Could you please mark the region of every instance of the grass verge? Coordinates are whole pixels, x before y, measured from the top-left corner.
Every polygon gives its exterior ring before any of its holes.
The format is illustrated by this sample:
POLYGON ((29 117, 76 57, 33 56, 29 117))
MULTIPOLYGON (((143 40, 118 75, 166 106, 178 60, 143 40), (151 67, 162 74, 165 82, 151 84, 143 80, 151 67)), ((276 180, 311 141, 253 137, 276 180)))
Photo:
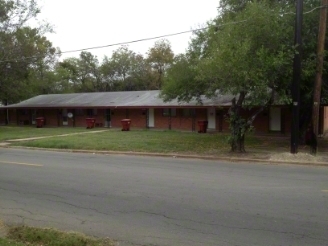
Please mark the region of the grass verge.
MULTIPOLYGON (((85 134, 34 140, 15 143, 12 145, 20 146, 46 148, 67 149, 98 150, 99 151, 125 151, 142 152, 165 153, 195 154, 212 155, 221 152, 226 152, 230 150, 227 140, 228 135, 220 133, 206 134, 200 134, 193 132, 167 131, 141 130, 135 130, 126 132, 116 129, 112 129, 105 132, 90 134, 85 134)), ((261 145, 261 140, 249 135, 246 139, 246 146, 249 147, 261 145)))
POLYGON ((25 245, 34 246, 57 246, 61 245, 70 246, 113 246, 115 245, 113 241, 108 239, 99 239, 88 237, 84 235, 79 233, 63 232, 53 229, 46 229, 23 226, 19 227, 13 227, 9 229, 8 234, 6 238, 0 238, 0 245, 5 246, 27 246, 25 245))
POLYGON ((66 134, 77 133, 88 132, 96 130, 104 130, 101 128, 96 128, 89 130, 84 129, 86 128, 67 128, 63 127, 59 128, 39 128, 28 126, 24 127, 12 126, 0 126, 0 141, 4 141, 12 139, 17 139, 35 137, 48 136, 66 134))

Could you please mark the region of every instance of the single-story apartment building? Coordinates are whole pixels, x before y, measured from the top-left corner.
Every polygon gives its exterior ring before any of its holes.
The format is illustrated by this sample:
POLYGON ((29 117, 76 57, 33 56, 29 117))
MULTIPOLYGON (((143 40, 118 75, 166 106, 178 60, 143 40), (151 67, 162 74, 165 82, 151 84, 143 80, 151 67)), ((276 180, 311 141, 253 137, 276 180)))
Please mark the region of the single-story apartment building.
MULTIPOLYGON (((65 94, 52 94, 40 95, 16 104, 0 107, 0 124, 8 123, 14 125, 35 125, 38 117, 45 117, 44 125, 47 127, 86 127, 86 118, 91 118, 95 119, 95 127, 121 127, 121 119, 131 119, 131 129, 138 128, 169 129, 198 131, 198 121, 208 121, 208 130, 223 132, 229 130, 229 125, 225 118, 231 105, 232 96, 226 95, 217 95, 217 97, 210 99, 203 97, 201 103, 195 100, 188 102, 179 102, 176 100, 165 102, 161 99, 159 90, 151 91, 130 91, 108 92, 79 93, 65 94)), ((260 113, 253 123, 256 132, 263 133, 274 132, 289 133, 291 125, 291 108, 287 105, 274 105, 260 113)), ((328 129, 328 112, 327 107, 321 107, 320 112, 320 132, 323 133, 328 129)), ((251 110, 246 110, 243 112, 246 116, 251 114, 251 110)))

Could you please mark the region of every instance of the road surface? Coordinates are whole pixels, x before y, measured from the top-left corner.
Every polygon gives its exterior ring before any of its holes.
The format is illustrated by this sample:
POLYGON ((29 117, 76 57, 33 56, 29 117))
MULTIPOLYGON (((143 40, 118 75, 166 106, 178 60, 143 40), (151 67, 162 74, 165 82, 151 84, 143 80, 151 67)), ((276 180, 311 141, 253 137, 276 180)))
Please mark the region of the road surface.
POLYGON ((112 238, 118 241, 118 245, 186 245, 190 246, 211 245, 274 245, 328 245, 328 168, 290 165, 271 165, 244 163, 226 163, 218 161, 191 160, 187 159, 66 153, 0 148, 0 218, 7 223, 47 227, 84 232, 89 235, 112 238))

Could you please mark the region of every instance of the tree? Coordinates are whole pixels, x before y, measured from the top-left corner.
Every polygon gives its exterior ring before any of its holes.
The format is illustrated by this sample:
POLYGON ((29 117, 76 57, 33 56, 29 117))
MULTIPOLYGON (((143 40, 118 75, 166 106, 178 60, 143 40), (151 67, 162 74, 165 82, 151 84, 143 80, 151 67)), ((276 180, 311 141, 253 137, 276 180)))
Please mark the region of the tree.
POLYGON ((54 72, 58 82, 60 82, 65 85, 66 85, 67 88, 71 87, 74 92, 82 91, 81 90, 80 84, 78 79, 79 75, 78 65, 79 59, 77 58, 68 58, 66 59, 65 59, 61 62, 59 62, 56 64, 54 72))
POLYGON ((44 23, 37 27, 33 27, 29 26, 29 21, 35 18, 40 11, 35 1, 31 0, 0 0, 0 101, 5 104, 9 103, 13 103, 31 96, 40 91, 37 84, 41 81, 46 70, 51 68, 57 56, 57 51, 48 40, 44 37, 44 33, 51 30, 48 24, 44 23), (41 79, 35 83, 35 78, 41 79))
POLYGON ((57 65, 55 70, 57 77, 68 91, 72 89, 76 92, 95 92, 103 90, 103 77, 97 57, 93 55, 89 52, 84 51, 80 53, 79 58, 73 58, 75 57, 65 59, 57 65))
POLYGON ((290 9, 281 9, 278 3, 256 2, 246 3, 244 8, 233 14, 225 14, 221 15, 209 25, 207 30, 196 33, 196 37, 191 43, 186 56, 176 61, 168 73, 162 92, 164 99, 169 100, 176 97, 180 100, 189 100, 195 97, 200 100, 200 94, 212 98, 216 93, 234 95, 229 113, 229 120, 231 132, 230 143, 232 151, 245 152, 244 141, 246 132, 251 128, 252 123, 258 114, 268 105, 272 103, 275 93, 285 96, 291 76, 291 66, 294 49, 292 45, 293 35, 293 26, 290 25, 292 16, 285 14, 290 9), (263 105, 248 118, 242 118, 241 113, 242 109, 248 108, 257 105, 263 105), (181 69, 182 73, 179 73, 178 65, 181 69))
POLYGON ((115 68, 115 64, 106 56, 105 56, 102 63, 100 67, 100 70, 103 76, 103 79, 104 91, 115 91, 115 86, 116 82, 115 77, 116 72, 115 68))
POLYGON ((81 91, 92 91, 96 92, 101 90, 101 86, 102 78, 99 68, 99 63, 97 57, 88 52, 83 51, 80 55, 80 59, 78 61, 78 66, 79 78, 81 85, 81 91))
POLYGON ((121 90, 128 90, 131 86, 130 74, 132 63, 133 57, 134 59, 135 54, 133 51, 129 50, 127 46, 122 46, 113 52, 110 61, 111 65, 114 69, 115 73, 114 74, 117 87, 121 90))
POLYGON ((152 81, 156 81, 156 75, 152 69, 151 66, 147 60, 142 55, 138 54, 133 57, 131 65, 131 71, 130 73, 132 81, 133 86, 133 90, 151 90, 153 85, 152 81))
POLYGON ((106 86, 107 90, 145 90, 150 88, 151 82, 155 77, 148 62, 142 55, 134 53, 133 51, 129 50, 127 46, 122 46, 113 52, 112 57, 105 57, 102 63, 101 68, 101 72, 103 75, 103 81, 106 86))
MULTIPOLYGON (((300 135, 301 141, 304 141, 305 132, 311 122, 311 118, 313 97, 313 82, 316 72, 316 65, 317 53, 316 55, 317 44, 318 26, 319 16, 320 2, 316 0, 304 0, 303 28, 302 39, 302 79, 300 87, 301 102, 300 103, 300 135)), ((224 15, 235 15, 244 9, 248 3, 254 2, 254 0, 220 0, 219 14, 224 15)), ((286 9, 285 14, 294 17, 293 13, 295 13, 295 1, 289 0, 271 0, 267 3, 275 3, 281 5, 281 9, 286 9)), ((322 84, 321 103, 327 103, 328 99, 328 88, 325 83, 322 84)), ((323 80, 326 80, 327 74, 327 64, 325 61, 324 65, 323 76, 323 80)), ((293 17, 290 21, 290 26, 294 26, 295 20, 293 17)))
POLYGON ((163 39, 155 42, 154 46, 150 48, 147 54, 147 60, 154 71, 156 71, 156 78, 153 82, 153 86, 152 84, 153 89, 160 89, 162 86, 164 76, 166 71, 170 65, 173 61, 174 55, 173 51, 172 51, 170 42, 167 40, 163 39))

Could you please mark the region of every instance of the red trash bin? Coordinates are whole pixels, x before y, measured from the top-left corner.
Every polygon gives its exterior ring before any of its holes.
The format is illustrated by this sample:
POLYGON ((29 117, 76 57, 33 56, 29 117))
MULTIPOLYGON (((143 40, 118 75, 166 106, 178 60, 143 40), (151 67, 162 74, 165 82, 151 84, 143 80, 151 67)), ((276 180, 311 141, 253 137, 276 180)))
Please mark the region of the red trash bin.
POLYGON ((129 131, 130 129, 131 119, 123 119, 121 120, 122 126, 122 131, 129 131))
POLYGON ((94 128, 95 124, 95 118, 86 118, 86 123, 87 127, 85 128, 89 129, 94 128))
POLYGON ((208 121, 204 120, 200 120, 199 122, 198 120, 198 125, 199 129, 198 133, 206 133, 207 131, 208 121))
POLYGON ((38 128, 42 128, 44 125, 45 120, 44 117, 39 117, 35 119, 36 121, 36 127, 38 128))

